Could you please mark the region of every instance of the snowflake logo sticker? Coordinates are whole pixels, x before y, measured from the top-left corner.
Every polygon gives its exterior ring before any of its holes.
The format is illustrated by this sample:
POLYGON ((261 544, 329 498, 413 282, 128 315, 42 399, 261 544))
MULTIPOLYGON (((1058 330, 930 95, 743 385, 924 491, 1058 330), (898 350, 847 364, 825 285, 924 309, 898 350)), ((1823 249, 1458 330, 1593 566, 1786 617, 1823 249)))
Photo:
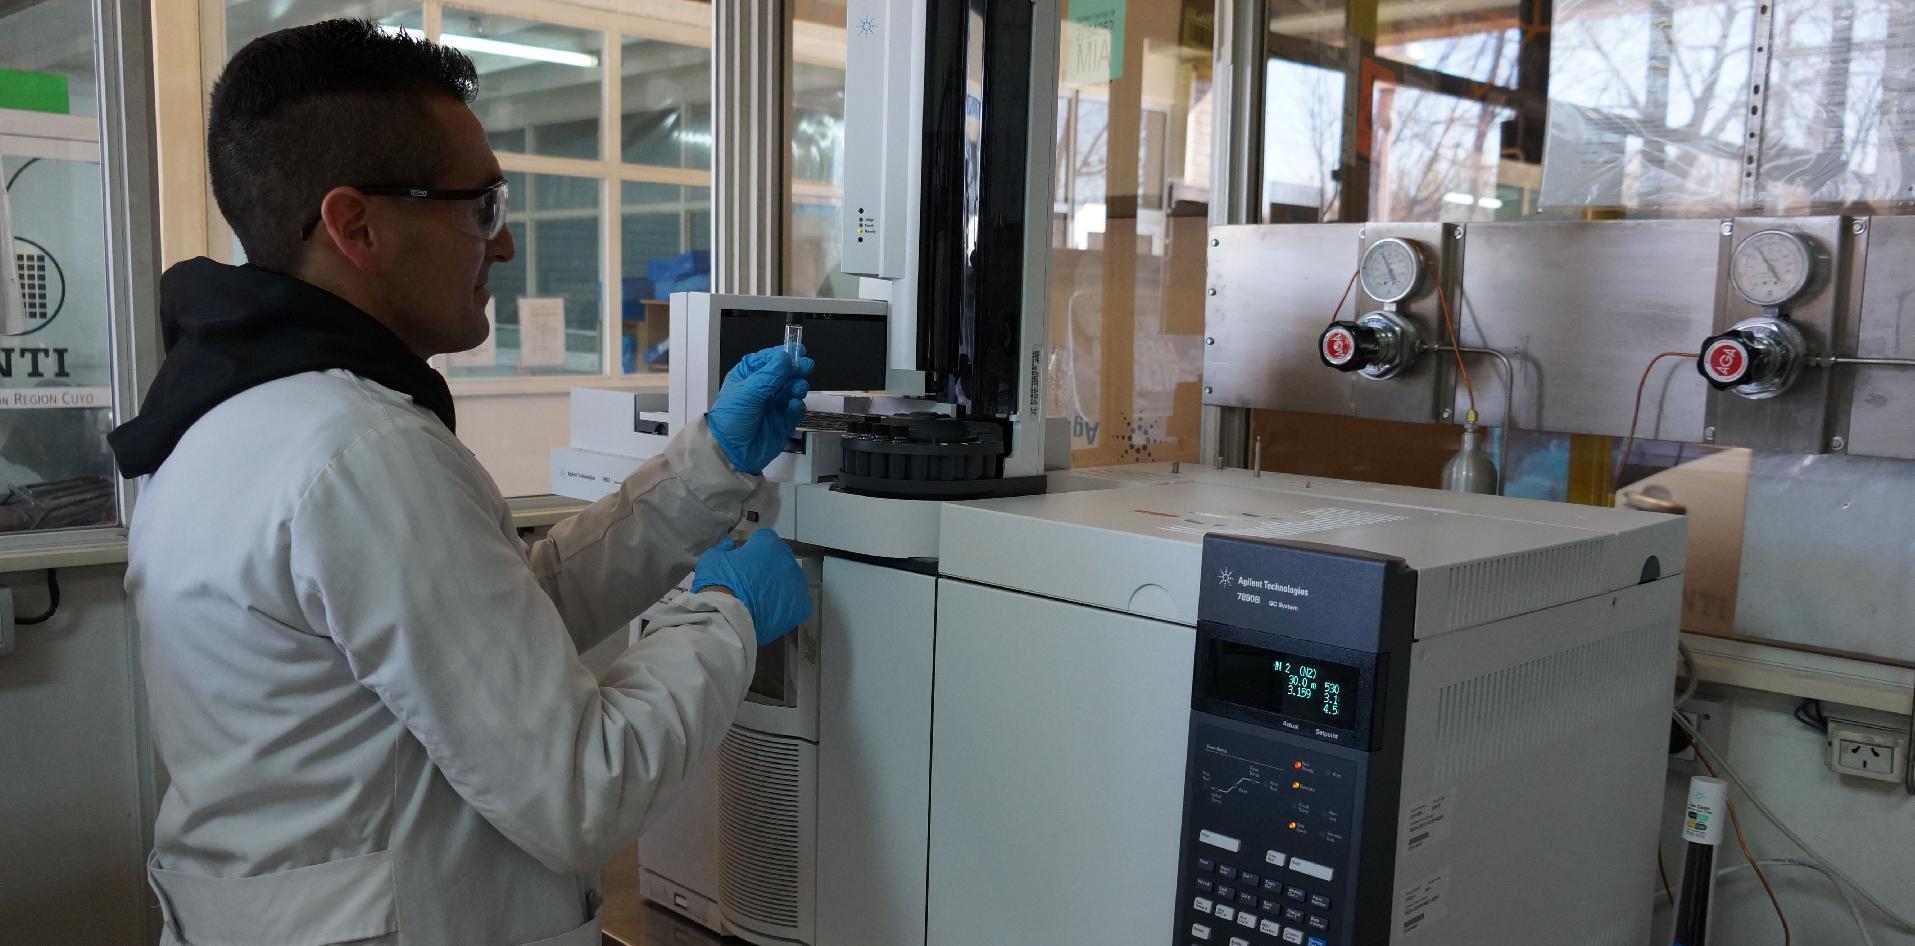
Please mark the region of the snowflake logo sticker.
POLYGON ((868 35, 875 32, 876 24, 872 18, 865 17, 860 19, 857 25, 858 30, 861 34, 868 35))

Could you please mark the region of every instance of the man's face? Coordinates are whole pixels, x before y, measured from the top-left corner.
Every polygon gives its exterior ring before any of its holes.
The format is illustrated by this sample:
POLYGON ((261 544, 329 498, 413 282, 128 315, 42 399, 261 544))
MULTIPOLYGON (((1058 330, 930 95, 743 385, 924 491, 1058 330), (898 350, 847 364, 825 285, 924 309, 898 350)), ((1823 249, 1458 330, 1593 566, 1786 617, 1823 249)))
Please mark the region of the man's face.
MULTIPOLYGON (((489 240, 473 234, 469 221, 475 205, 468 201, 373 199, 368 210, 376 231, 397 235, 380 246, 377 293, 385 322, 420 356, 469 350, 484 341, 490 328, 484 311, 491 297, 487 284, 492 263, 512 260, 516 249, 508 227, 489 240)), ((406 183, 446 190, 482 189, 502 180, 503 174, 479 120, 465 104, 447 98, 433 97, 430 109, 454 159, 438 180, 406 183)))

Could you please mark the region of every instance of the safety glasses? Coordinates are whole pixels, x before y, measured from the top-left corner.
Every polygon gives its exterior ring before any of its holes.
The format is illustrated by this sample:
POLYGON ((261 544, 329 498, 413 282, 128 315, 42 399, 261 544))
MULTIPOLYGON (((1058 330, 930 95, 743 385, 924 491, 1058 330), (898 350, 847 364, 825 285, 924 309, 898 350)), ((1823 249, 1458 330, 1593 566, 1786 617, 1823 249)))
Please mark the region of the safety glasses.
MULTIPOLYGON (((488 187, 476 189, 440 189, 400 185, 380 185, 358 186, 353 188, 368 196, 392 197, 404 199, 464 202, 465 206, 452 219, 461 231, 488 241, 496 238, 505 225, 509 198, 508 183, 502 179, 488 187)), ((309 238, 322 219, 316 212, 301 231, 301 241, 309 238)))

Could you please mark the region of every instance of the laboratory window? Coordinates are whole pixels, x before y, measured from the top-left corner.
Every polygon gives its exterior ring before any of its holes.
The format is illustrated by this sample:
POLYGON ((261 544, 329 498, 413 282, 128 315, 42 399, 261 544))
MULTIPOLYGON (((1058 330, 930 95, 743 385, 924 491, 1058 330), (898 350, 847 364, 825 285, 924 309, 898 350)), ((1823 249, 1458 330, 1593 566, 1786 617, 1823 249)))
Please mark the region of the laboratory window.
POLYGON ((0 179, 0 240, 6 255, 0 262, 0 534, 110 526, 120 522, 118 479, 105 437, 120 418, 114 407, 115 340, 109 290, 107 226, 93 20, 86 0, 29 0, 0 12, 0 179))
MULTIPOLYGON (((1915 205, 1915 184, 1894 109, 1883 98, 1915 76, 1915 40, 1895 0, 1776 4, 1771 22, 1757 23, 1770 6, 1718 0, 1657 6, 1602 0, 1504 0, 1468 5, 1322 0, 1274 0, 1266 34, 1259 218, 1265 223, 1428 223, 1705 218, 1753 213, 1900 213, 1915 205)), ((1399 424, 1368 437, 1333 436, 1312 416, 1257 409, 1251 424, 1270 449, 1274 468, 1418 483, 1432 481, 1455 438, 1454 431, 1399 424)), ((1613 486, 1716 451, 1711 446, 1642 438, 1626 458, 1619 438, 1580 438, 1513 433, 1505 477, 1514 493, 1552 499, 1607 497, 1613 486)), ((1503 382, 1495 365, 1476 366, 1478 385, 1495 391, 1503 382)), ((1682 365, 1665 360, 1648 375, 1651 387, 1664 384, 1682 365)), ((1344 283, 1340 277, 1317 304, 1327 318, 1344 283)), ((1464 344, 1479 343, 1466 310, 1457 329, 1464 344)))
POLYGON ((1047 416, 1068 422, 1074 466, 1197 459, 1199 457, 1205 269, 1211 174, 1210 132, 1216 96, 1211 53, 1215 5, 1207 0, 1186 0, 1174 4, 1061 4, 1059 82, 1055 127, 1047 416))
POLYGON ((842 253, 842 222, 844 115, 847 4, 842 0, 802 0, 793 6, 790 49, 789 94, 790 151, 788 160, 789 216, 786 222, 785 291, 790 294, 835 297, 856 297, 857 280, 840 272, 842 253))

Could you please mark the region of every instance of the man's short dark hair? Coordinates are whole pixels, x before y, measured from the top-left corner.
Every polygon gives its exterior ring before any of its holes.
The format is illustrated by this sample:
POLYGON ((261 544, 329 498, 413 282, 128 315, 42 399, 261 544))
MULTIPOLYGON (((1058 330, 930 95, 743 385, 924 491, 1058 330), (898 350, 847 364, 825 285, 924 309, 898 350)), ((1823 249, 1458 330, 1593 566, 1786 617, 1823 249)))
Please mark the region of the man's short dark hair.
POLYGON ((214 199, 254 265, 283 272, 295 271, 304 253, 301 229, 331 189, 341 186, 383 184, 432 185, 454 159, 431 117, 430 100, 442 96, 470 104, 476 92, 476 73, 470 60, 460 52, 364 20, 338 19, 275 32, 251 41, 232 58, 213 88, 206 144, 214 199))

